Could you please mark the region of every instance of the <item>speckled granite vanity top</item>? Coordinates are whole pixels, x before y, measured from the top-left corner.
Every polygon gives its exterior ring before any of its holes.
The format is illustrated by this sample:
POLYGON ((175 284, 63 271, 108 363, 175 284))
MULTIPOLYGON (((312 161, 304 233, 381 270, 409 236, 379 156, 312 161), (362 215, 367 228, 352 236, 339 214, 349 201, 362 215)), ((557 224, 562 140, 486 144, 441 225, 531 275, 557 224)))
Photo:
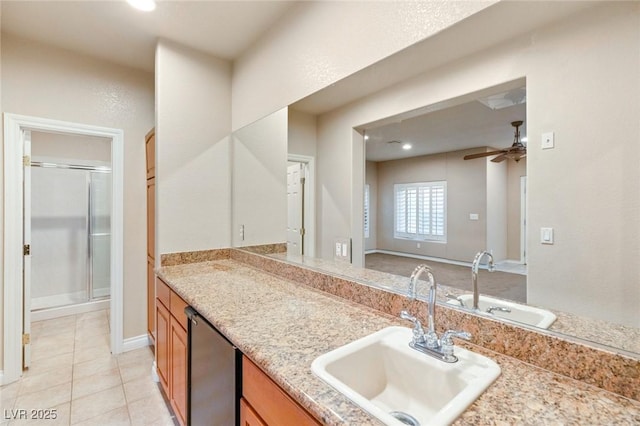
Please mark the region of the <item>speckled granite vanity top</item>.
MULTIPOLYGON (((310 370, 311 363, 317 356, 390 325, 406 325, 403 321, 375 310, 306 286, 270 275, 236 260, 219 260, 162 267, 158 273, 175 291, 204 316, 244 353, 254 361, 297 401, 325 425, 353 425, 380 424, 377 421, 319 379, 310 370)), ((453 424, 640 424, 640 403, 601 389, 533 366, 477 346, 464 345, 470 349, 494 359, 502 368, 502 376, 453 424)))

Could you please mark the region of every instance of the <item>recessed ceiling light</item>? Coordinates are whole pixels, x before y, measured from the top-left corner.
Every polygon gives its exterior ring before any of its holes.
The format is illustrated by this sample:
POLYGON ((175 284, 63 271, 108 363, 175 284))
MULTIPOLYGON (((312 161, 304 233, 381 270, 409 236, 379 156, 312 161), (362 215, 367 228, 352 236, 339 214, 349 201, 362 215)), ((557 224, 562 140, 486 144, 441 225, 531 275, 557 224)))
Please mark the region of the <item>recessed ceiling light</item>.
POLYGON ((128 3, 133 7, 139 10, 144 11, 151 11, 155 10, 156 6, 155 0, 127 0, 128 3))
POLYGON ((412 148, 412 145, 410 143, 406 143, 402 145, 402 147, 404 150, 408 150, 412 148))

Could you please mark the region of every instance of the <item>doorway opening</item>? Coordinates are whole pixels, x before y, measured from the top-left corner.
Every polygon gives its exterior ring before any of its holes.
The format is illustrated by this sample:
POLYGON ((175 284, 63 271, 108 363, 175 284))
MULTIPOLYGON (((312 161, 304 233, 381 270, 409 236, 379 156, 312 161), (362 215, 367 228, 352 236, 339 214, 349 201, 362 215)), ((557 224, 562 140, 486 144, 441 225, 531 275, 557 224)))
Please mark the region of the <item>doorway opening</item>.
POLYGON ((37 321, 102 309, 108 309, 110 292, 111 185, 111 139, 69 134, 30 131, 30 185, 24 188, 25 205, 30 204, 30 212, 25 210, 25 229, 29 226, 31 262, 30 269, 31 321, 37 321))
POLYGON ((29 367, 31 354, 30 330, 33 304, 35 318, 39 320, 109 307, 109 346, 112 354, 122 353, 123 339, 122 262, 123 240, 123 130, 5 113, 4 128, 5 203, 4 210, 4 369, 1 383, 7 384, 20 379, 24 367, 29 367), (79 151, 71 155, 71 140, 82 140, 79 151), (87 149, 102 158, 86 158, 87 149), (61 139, 68 145, 54 145, 52 141, 61 139))

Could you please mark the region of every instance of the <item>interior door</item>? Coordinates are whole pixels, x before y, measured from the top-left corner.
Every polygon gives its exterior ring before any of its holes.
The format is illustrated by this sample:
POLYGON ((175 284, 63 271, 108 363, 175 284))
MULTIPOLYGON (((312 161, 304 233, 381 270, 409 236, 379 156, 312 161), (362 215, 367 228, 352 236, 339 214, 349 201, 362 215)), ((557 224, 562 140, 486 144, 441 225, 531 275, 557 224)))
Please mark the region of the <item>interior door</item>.
POLYGON ((527 176, 521 176, 521 264, 527 264, 527 254, 526 250, 527 242, 526 238, 527 232, 527 211, 526 200, 527 176))
POLYGON ((303 255, 303 199, 302 163, 296 163, 288 166, 287 171, 287 207, 288 211, 287 230, 287 253, 298 255, 303 255))
POLYGON ((23 356, 23 370, 28 368, 31 363, 31 348, 30 344, 31 316, 31 245, 31 143, 31 131, 23 131, 23 144, 24 148, 23 157, 23 240, 24 247, 23 268, 23 356))

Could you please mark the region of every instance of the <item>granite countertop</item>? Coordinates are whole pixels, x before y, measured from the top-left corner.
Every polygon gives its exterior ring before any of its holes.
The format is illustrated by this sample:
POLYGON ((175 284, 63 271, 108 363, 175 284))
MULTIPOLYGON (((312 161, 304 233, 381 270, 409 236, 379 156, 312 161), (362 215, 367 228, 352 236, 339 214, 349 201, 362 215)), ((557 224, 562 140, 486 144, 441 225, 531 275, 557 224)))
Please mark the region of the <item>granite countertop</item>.
MULTIPOLYGON (((325 425, 381 424, 314 375, 309 366, 317 356, 391 325, 407 325, 404 321, 341 298, 267 274, 238 261, 220 260, 163 267, 157 272, 183 299, 196 309, 297 401, 325 425)), ((459 417, 454 424, 640 424, 640 403, 587 384, 544 370, 477 346, 464 344, 468 348, 491 358, 501 366, 502 373, 483 395, 459 417)))

